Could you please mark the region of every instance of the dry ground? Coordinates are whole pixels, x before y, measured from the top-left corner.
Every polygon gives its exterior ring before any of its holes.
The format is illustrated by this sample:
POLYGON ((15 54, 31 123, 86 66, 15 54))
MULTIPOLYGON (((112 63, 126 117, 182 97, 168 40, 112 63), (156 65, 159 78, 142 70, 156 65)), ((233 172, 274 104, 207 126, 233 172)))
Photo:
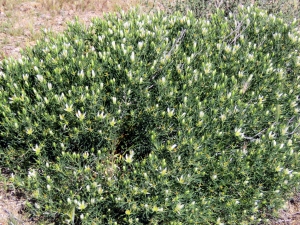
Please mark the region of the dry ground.
MULTIPOLYGON (((33 45, 35 41, 40 35, 40 30, 45 28, 55 31, 62 31, 66 26, 66 22, 74 20, 77 15, 79 20, 88 24, 92 17, 101 16, 105 12, 117 11, 119 9, 127 10, 134 5, 139 5, 140 0, 34 0, 0 0, 0 59, 6 56, 11 56, 15 57, 19 55, 20 50, 26 46, 33 45)), ((146 4, 142 4, 146 9, 146 4)))
MULTIPOLYGON (((115 11, 119 9, 127 10, 134 6, 139 5, 141 11, 148 12, 155 2, 155 7, 162 7, 158 1, 140 0, 34 0, 0 0, 0 60, 6 57, 18 57, 22 48, 29 46, 34 45, 36 39, 40 38, 41 29, 46 28, 56 32, 62 31, 66 26, 66 22, 73 20, 76 16, 84 23, 88 24, 92 17, 102 16, 103 12, 108 12, 115 11)), ((0 174, 0 225, 22 225, 37 224, 29 219, 28 215, 22 213, 22 206, 24 202, 24 197, 20 196, 11 188, 10 184, 5 183, 0 174)), ((274 220, 269 224, 276 225, 300 225, 300 194, 295 194, 292 200, 287 202, 285 209, 282 209, 279 214, 279 219, 274 220)))

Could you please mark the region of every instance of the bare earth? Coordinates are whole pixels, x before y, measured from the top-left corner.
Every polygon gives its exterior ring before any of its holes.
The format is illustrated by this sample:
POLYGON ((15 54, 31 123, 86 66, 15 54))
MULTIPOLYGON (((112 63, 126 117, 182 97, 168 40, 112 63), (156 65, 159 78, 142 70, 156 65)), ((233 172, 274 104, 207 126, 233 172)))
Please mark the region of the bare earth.
MULTIPOLYGON (((13 10, 6 10, 5 6, 0 4, 0 36, 1 46, 0 53, 2 56, 9 56, 18 57, 21 49, 27 46, 33 45, 35 40, 40 34, 40 30, 45 28, 57 32, 62 31, 66 26, 66 22, 74 20, 77 15, 79 20, 87 24, 91 19, 93 17, 97 17, 101 16, 103 12, 111 11, 118 8, 117 6, 110 3, 110 1, 104 0, 98 1, 90 5, 88 4, 86 9, 79 8, 79 6, 75 4, 70 4, 61 6, 57 5, 50 6, 42 3, 44 1, 22 1, 11 9, 13 10)), ((128 8, 130 4, 123 1, 124 8, 128 8)))
MULTIPOLYGON (((58 0, 59 4, 54 0, 38 0, 34 1, 18 0, 0 0, 0 60, 6 57, 12 57, 16 58, 20 56, 21 49, 25 47, 34 45, 35 41, 40 35, 40 30, 46 28, 56 32, 63 31, 66 26, 66 22, 74 20, 77 15, 79 20, 88 25, 92 17, 101 17, 104 12, 108 12, 115 11, 119 9, 127 10, 132 6, 136 5, 141 1, 137 0, 90 0, 78 1, 58 0)), ((22 209, 25 199, 17 196, 15 192, 10 190, 9 185, 0 181, 0 225, 22 225, 37 224, 30 220, 28 215, 22 213, 22 209)), ((285 209, 281 210, 279 214, 280 218, 271 222, 272 225, 300 225, 300 194, 296 194, 292 200, 287 202, 285 209)), ((146 10, 142 5, 141 11, 146 10)), ((158 2, 155 6, 160 7, 158 2)))

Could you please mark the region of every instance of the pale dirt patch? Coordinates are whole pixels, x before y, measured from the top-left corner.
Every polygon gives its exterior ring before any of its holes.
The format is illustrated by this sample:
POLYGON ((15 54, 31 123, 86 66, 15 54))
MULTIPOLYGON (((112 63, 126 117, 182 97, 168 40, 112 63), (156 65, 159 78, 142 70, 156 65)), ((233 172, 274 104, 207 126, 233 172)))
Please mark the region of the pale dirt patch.
POLYGON ((291 200, 286 203, 286 207, 283 209, 279 210, 278 214, 278 218, 276 219, 271 220, 270 225, 300 225, 300 193, 296 193, 291 200))
POLYGON ((36 2, 26 2, 19 5, 15 6, 13 10, 14 15, 8 15, 4 12, 0 14, 0 23, 6 21, 8 28, 4 27, 0 33, 1 45, 2 49, 1 50, 3 56, 19 57, 21 49, 27 46, 33 45, 35 40, 40 36, 40 29, 46 28, 55 32, 59 32, 63 30, 66 26, 66 22, 73 20, 77 15, 80 21, 87 23, 92 17, 101 16, 105 7, 103 4, 103 10, 99 9, 98 10, 81 13, 72 9, 66 10, 61 9, 57 12, 47 11, 44 7, 42 3, 36 2))
POLYGON ((50 0, 38 0, 34 1, 16 0, 10 0, 17 2, 8 6, 8 3, 4 4, 5 0, 0 0, 0 60, 7 56, 18 57, 20 56, 20 50, 28 46, 32 46, 41 34, 41 29, 47 29, 56 32, 62 32, 66 27, 67 22, 72 21, 78 16, 79 21, 88 25, 93 17, 101 17, 103 13, 116 11, 119 9, 128 10, 134 6, 140 5, 140 10, 149 10, 146 6, 155 4, 148 1, 148 3, 140 4, 141 0, 96 0, 74 1, 62 0, 58 1, 50 0))
POLYGON ((34 224, 33 220, 29 219, 29 215, 25 215, 23 208, 25 202, 25 198, 21 194, 16 192, 17 191, 10 189, 9 191, 9 185, 5 182, 0 182, 0 225, 30 225, 34 224))

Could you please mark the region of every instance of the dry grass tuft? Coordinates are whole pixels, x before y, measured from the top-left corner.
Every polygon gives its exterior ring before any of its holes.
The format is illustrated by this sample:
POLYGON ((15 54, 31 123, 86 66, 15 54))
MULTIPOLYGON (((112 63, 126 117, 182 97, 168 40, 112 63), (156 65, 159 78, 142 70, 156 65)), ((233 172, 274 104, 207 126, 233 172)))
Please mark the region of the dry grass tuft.
POLYGON ((121 9, 126 11, 135 6, 140 6, 141 10, 148 11, 150 7, 155 5, 155 0, 151 1, 135 0, 0 0, 0 60, 7 56, 18 57, 22 48, 33 45, 35 41, 41 36, 41 29, 46 28, 55 32, 61 32, 66 26, 66 21, 72 21, 76 16, 81 21, 88 24, 92 17, 101 17, 103 13, 117 11, 121 9))

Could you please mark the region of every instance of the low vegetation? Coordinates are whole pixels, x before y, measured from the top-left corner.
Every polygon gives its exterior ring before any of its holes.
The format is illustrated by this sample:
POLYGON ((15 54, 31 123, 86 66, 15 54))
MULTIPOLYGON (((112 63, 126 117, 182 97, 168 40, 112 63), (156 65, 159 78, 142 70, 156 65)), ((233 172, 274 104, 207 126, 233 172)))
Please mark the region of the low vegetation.
POLYGON ((134 12, 107 15, 104 19, 95 19, 89 27, 77 22, 70 24, 63 34, 53 36, 46 32, 43 38, 32 48, 25 51, 20 59, 4 59, 1 63, 0 86, 0 129, 1 163, 9 172, 11 182, 18 188, 31 195, 25 206, 33 216, 46 223, 54 222, 62 224, 255 224, 268 221, 268 215, 280 209, 293 188, 299 185, 298 141, 299 111, 298 107, 300 58, 298 53, 300 38, 295 23, 286 24, 281 18, 255 8, 241 8, 234 14, 219 10, 208 19, 195 17, 193 13, 167 15, 159 11, 151 15, 142 15, 134 12))
MULTIPOLYGON (((262 223, 258 221, 265 221, 266 224, 271 214, 274 214, 278 209, 284 207, 281 205, 299 185, 297 178, 299 170, 297 165, 297 142, 298 142, 297 126, 298 122, 297 96, 298 96, 297 73, 299 66, 297 65, 297 53, 289 55, 285 53, 288 48, 294 50, 291 46, 296 46, 297 49, 299 45, 299 34, 297 30, 291 27, 297 27, 298 21, 293 21, 294 18, 299 16, 299 7, 297 1, 278 1, 267 4, 263 1, 251 1, 261 8, 267 10, 262 12, 256 9, 251 12, 239 11, 237 5, 244 4, 247 7, 248 1, 123 1, 119 4, 112 4, 110 1, 77 1, 72 4, 68 0, 47 1, 48 0, 29 2, 20 0, 11 1, 0 0, 0 22, 3 17, 1 15, 4 15, 4 23, 1 23, 0 37, 6 37, 2 39, 1 46, 5 46, 5 51, 1 53, 4 57, 12 49, 17 53, 19 59, 19 49, 26 45, 32 45, 36 40, 44 36, 44 41, 40 41, 34 49, 22 54, 21 61, 18 62, 11 59, 2 61, 2 90, 5 90, 6 95, 2 95, 5 103, 3 108, 9 109, 13 117, 7 116, 4 111, 4 115, 0 119, 4 121, 4 118, 14 118, 13 121, 22 124, 23 127, 17 129, 7 121, 1 123, 1 135, 7 134, 6 136, 1 136, 1 146, 0 154, 9 156, 3 159, 2 173, 8 174, 15 174, 10 178, 10 181, 5 180, 4 176, 0 179, 7 183, 16 190, 22 191, 27 195, 26 209, 32 218, 38 219, 42 224, 44 220, 47 225, 51 220, 58 223, 89 224, 94 222, 96 224, 102 221, 110 221, 111 224, 113 220, 115 223, 126 224, 133 221, 133 218, 145 218, 139 223, 144 224, 146 220, 149 223, 154 225, 156 220, 171 224, 181 224, 175 221, 189 221, 185 223, 199 222, 200 220, 196 218, 182 220, 180 216, 185 216, 184 213, 188 213, 190 216, 191 208, 187 209, 187 202, 191 202, 188 199, 200 198, 209 196, 211 198, 211 194, 200 194, 194 191, 192 195, 187 196, 186 192, 182 194, 184 189, 190 191, 196 182, 202 190, 203 183, 205 181, 204 190, 220 193, 220 199, 218 201, 208 203, 208 207, 211 207, 210 210, 203 210, 203 213, 208 213, 209 216, 202 216, 203 222, 224 223, 234 224, 243 220, 241 217, 229 220, 221 215, 227 214, 232 216, 239 210, 241 211, 245 204, 248 208, 243 212, 244 223, 248 223, 249 219, 253 223, 262 223), (113 68, 122 66, 121 69, 126 69, 125 72, 114 70, 113 73, 127 75, 127 80, 117 80, 118 84, 129 82, 128 80, 128 69, 130 69, 134 63, 129 60, 132 58, 128 55, 129 59, 125 55, 111 54, 114 50, 118 52, 122 49, 111 49, 114 41, 114 45, 120 48, 122 46, 122 40, 119 34, 115 37, 107 38, 112 42, 102 43, 102 45, 98 43, 98 48, 95 49, 105 48, 105 52, 110 58, 116 62, 123 62, 115 65, 112 62, 104 63, 108 56, 90 56, 91 50, 88 47, 96 45, 94 39, 92 40, 87 37, 92 37, 92 34, 99 37, 100 30, 91 31, 98 24, 98 27, 103 25, 103 21, 95 20, 92 25, 94 27, 85 27, 81 22, 69 26, 68 31, 58 37, 53 33, 47 31, 43 34, 38 30, 39 25, 31 22, 27 24, 34 24, 26 26, 26 22, 22 24, 26 27, 24 30, 17 25, 22 16, 12 12, 21 5, 20 9, 29 16, 28 22, 33 14, 33 21, 37 22, 38 14, 42 14, 51 20, 57 20, 59 26, 44 23, 44 27, 60 31, 64 28, 65 20, 61 19, 66 12, 73 12, 68 14, 70 19, 79 14, 76 13, 81 12, 83 16, 80 17, 80 21, 86 22, 85 24, 89 24, 90 18, 97 15, 94 13, 87 15, 92 9, 97 11, 116 11, 120 9, 129 9, 132 5, 140 5, 144 12, 154 13, 154 17, 151 18, 174 18, 173 11, 180 11, 182 14, 175 14, 175 19, 183 18, 184 22, 180 21, 183 27, 187 25, 186 18, 192 19, 203 25, 204 21, 214 22, 215 27, 221 24, 232 24, 230 33, 227 33, 230 36, 214 38, 211 37, 204 40, 210 40, 206 46, 204 43, 199 42, 195 53, 196 57, 192 59, 192 65, 187 66, 187 60, 191 60, 192 52, 195 51, 190 45, 192 42, 187 41, 187 34, 194 33, 201 30, 189 25, 189 29, 177 29, 168 27, 164 30, 146 28, 156 34, 156 32, 162 32, 158 34, 155 41, 146 35, 147 39, 142 39, 139 42, 127 33, 129 35, 130 49, 138 48, 138 56, 136 51, 134 57, 144 61, 149 50, 153 50, 155 53, 148 54, 151 57, 147 59, 152 66, 155 64, 157 67, 155 71, 148 71, 146 65, 139 69, 132 69, 139 78, 142 78, 142 83, 137 82, 118 89, 127 90, 126 88, 130 87, 145 88, 148 81, 151 83, 149 94, 152 96, 150 99, 152 103, 138 104, 145 100, 141 98, 146 96, 139 93, 143 89, 137 89, 131 93, 131 100, 134 99, 135 102, 132 106, 126 106, 126 109, 122 117, 115 110, 124 110, 124 105, 118 102, 118 99, 122 98, 120 91, 113 91, 121 96, 112 96, 112 89, 117 88, 116 85, 108 84, 109 87, 101 90, 104 91, 103 95, 98 93, 95 95, 101 98, 104 96, 105 99, 101 105, 109 111, 108 114, 104 114, 105 111, 101 110, 102 116, 119 116, 120 119, 113 130, 117 132, 113 135, 106 133, 89 135, 96 130, 92 129, 92 125, 98 127, 99 125, 94 125, 100 121, 92 120, 90 116, 86 123, 84 122, 88 116, 90 110, 83 112, 87 104, 93 101, 91 99, 83 101, 80 109, 75 111, 74 107, 80 103, 75 101, 73 105, 72 96, 62 97, 60 104, 65 103, 64 107, 67 109, 67 105, 75 116, 61 119, 60 116, 65 114, 56 114, 58 122, 60 119, 64 125, 73 127, 75 129, 77 125, 80 127, 76 139, 74 135, 76 132, 65 131, 56 137, 52 143, 59 143, 59 138, 63 138, 63 146, 54 148, 53 154, 49 153, 49 148, 52 153, 53 147, 49 147, 51 144, 49 140, 45 141, 46 135, 42 131, 46 125, 51 130, 51 127, 56 128, 51 131, 59 131, 59 126, 54 126, 52 121, 49 118, 48 123, 52 124, 51 126, 48 126, 44 119, 40 119, 41 115, 60 113, 59 109, 53 110, 53 107, 46 107, 43 113, 41 110, 37 110, 34 107, 39 107, 43 102, 41 99, 34 100, 32 98, 37 98, 34 91, 29 92, 40 78, 44 79, 44 74, 62 68, 63 72, 59 72, 61 76, 66 73, 65 63, 72 68, 68 70, 78 75, 82 72, 78 70, 81 68, 83 72, 84 78, 75 84, 83 89, 79 91, 89 94, 91 90, 84 90, 84 85, 99 81, 99 79, 108 81, 115 75, 110 75, 112 71, 109 68, 113 65, 113 68), (270 101, 273 103, 267 104, 267 110, 265 105, 266 101, 262 101, 263 109, 260 109, 260 112, 268 112, 268 108, 271 115, 264 117, 271 120, 260 123, 262 130, 259 130, 259 126, 248 125, 249 121, 246 121, 246 125, 244 125, 244 120, 240 120, 238 124, 242 127, 245 126, 248 130, 259 131, 255 137, 246 135, 244 130, 238 128, 237 124, 236 115, 233 120, 228 120, 228 116, 220 114, 223 109, 230 109, 230 104, 218 100, 215 103, 217 94, 220 90, 226 89, 226 93, 232 93, 237 90, 236 85, 239 86, 241 92, 235 97, 243 100, 251 88, 260 83, 260 79, 266 79, 259 76, 259 78, 255 78, 256 73, 264 74, 267 71, 257 68, 251 70, 255 72, 251 74, 247 73, 241 75, 238 73, 237 83, 233 79, 230 82, 234 82, 229 85, 229 82, 222 78, 215 80, 214 86, 209 86, 213 84, 201 77, 201 81, 210 85, 202 86, 204 92, 208 90, 213 90, 212 96, 204 94, 214 102, 213 106, 208 102, 199 101, 207 107, 217 107, 217 112, 214 110, 210 112, 220 116, 219 119, 224 126, 224 122, 230 122, 231 124, 224 135, 224 131, 215 125, 216 121, 209 121, 209 127, 221 133, 224 137, 218 139, 215 134, 208 138, 214 143, 221 141, 217 146, 223 146, 224 142, 222 138, 229 137, 238 139, 232 142, 232 144, 225 147, 229 147, 225 152, 226 158, 216 149, 216 144, 209 144, 204 141, 206 147, 203 154, 209 157, 204 160, 203 155, 199 158, 199 155, 194 160, 201 159, 201 162, 205 162, 205 168, 202 171, 203 173, 191 171, 199 175, 193 182, 184 183, 187 186, 185 189, 179 187, 181 177, 183 180, 185 174, 187 177, 192 174, 189 173, 191 168, 198 168, 199 164, 194 163, 188 168, 179 162, 175 162, 174 159, 178 154, 173 153, 167 156, 165 154, 168 153, 168 148, 171 153, 173 149, 175 153, 178 151, 182 153, 191 151, 189 149, 193 142, 196 146, 197 141, 194 142, 195 137, 199 138, 199 126, 195 126, 196 120, 192 119, 191 114, 194 109, 191 105, 188 107, 190 114, 188 114, 188 125, 182 126, 178 113, 178 105, 186 105, 190 97, 185 100, 183 96, 184 91, 188 88, 183 89, 184 84, 193 89, 192 94, 188 94, 186 97, 195 95, 197 97, 196 93, 197 89, 194 85, 190 85, 191 80, 189 80, 191 71, 186 69, 191 67, 198 71, 203 66, 206 59, 200 57, 196 54, 202 52, 204 48, 208 53, 205 55, 209 60, 216 60, 216 56, 212 57, 214 48, 219 44, 219 52, 233 54, 230 59, 226 59, 226 55, 222 55, 223 58, 213 64, 215 69, 217 68, 218 62, 229 63, 236 58, 237 62, 241 62, 241 60, 234 57, 241 57, 243 51, 251 49, 256 52, 256 47, 259 42, 259 38, 253 39, 252 35, 257 35, 256 32, 249 33, 249 30, 266 25, 267 28, 263 29, 268 38, 270 35, 272 44, 265 45, 265 42, 261 42, 261 46, 265 47, 268 46, 261 54, 269 54, 269 60, 262 60, 264 62, 260 65, 269 64, 271 62, 272 72, 269 74, 269 80, 271 75, 277 74, 277 70, 283 69, 284 82, 289 83, 283 87, 280 87, 280 91, 284 88, 287 91, 286 87, 294 91, 289 93, 289 97, 286 96, 285 101, 290 97, 295 97, 295 102, 291 100, 283 106, 278 99, 274 102, 275 98, 272 99, 269 96, 279 90, 278 85, 269 89, 263 88, 261 85, 257 85, 266 92, 268 97, 262 100, 270 101), (234 197, 235 195, 230 196, 225 194, 236 189, 220 179, 220 174, 223 174, 224 168, 220 167, 225 165, 219 162, 221 157, 225 163, 226 159, 230 159, 229 164, 231 170, 231 163, 233 159, 228 157, 231 154, 235 154, 238 149, 247 154, 242 156, 243 160, 239 163, 251 162, 254 166, 252 173, 248 173, 247 177, 254 182, 257 182, 258 186, 251 186, 252 183, 250 182, 250 188, 244 191, 248 194, 248 204, 245 199, 242 205, 239 199, 235 198, 237 205, 235 208, 240 208, 231 210, 230 215, 225 207, 225 211, 220 209, 228 203, 228 197, 234 197), (139 189, 141 180, 146 178, 141 176, 139 180, 137 179, 139 176, 131 173, 135 171, 140 173, 154 170, 161 173, 159 176, 154 176, 152 173, 150 184, 153 185, 155 178, 171 180, 170 186, 172 186, 170 197, 172 197, 172 204, 180 209, 179 213, 176 208, 166 207, 166 202, 161 200, 155 200, 155 197, 161 198, 163 189, 165 186, 154 183, 155 188, 151 187, 152 192, 147 192, 143 198, 140 196, 142 193, 138 194, 129 189, 133 187, 131 181, 133 179, 133 184, 139 189), (32 108, 30 111, 34 116, 30 116, 31 122, 34 122, 32 127, 25 127, 23 120, 28 113, 27 111, 20 113, 19 103, 14 105, 12 100, 15 96, 13 95, 14 88, 9 87, 9 91, 7 85, 14 81, 20 82, 16 73, 12 76, 14 78, 7 80, 7 74, 9 77, 11 74, 9 67, 15 68, 21 68, 22 75, 33 77, 36 75, 35 82, 32 81, 28 83, 28 86, 22 86, 24 83, 21 83, 21 89, 19 93, 22 100, 24 90, 29 100, 22 109, 32 108), (57 50, 57 54, 62 54, 62 51, 66 50, 68 52, 69 48, 65 49, 66 46, 62 46, 62 43, 74 41, 77 37, 79 40, 82 38, 86 41, 82 45, 86 47, 80 49, 79 53, 72 56, 77 60, 74 62, 65 59, 63 64, 50 64, 43 61, 46 57, 50 57, 54 60, 57 56, 55 52, 49 51, 47 56, 44 50, 55 45, 61 49, 57 50), (92 206, 98 207, 100 203, 90 197, 92 192, 99 197, 98 187, 106 183, 103 183, 103 177, 101 179, 98 176, 102 173, 106 178, 111 177, 112 180, 114 178, 118 187, 111 192, 110 187, 104 192, 104 198, 106 200, 108 199, 106 206, 101 210, 106 212, 105 207, 111 207, 111 204, 115 206, 114 211, 105 215, 106 217, 99 219, 97 214, 92 210, 92 206), (66 171, 66 173, 59 175, 68 177, 71 176, 71 171, 79 170, 77 175, 73 174, 73 179, 77 178, 77 181, 73 181, 74 185, 71 189, 76 190, 76 194, 71 195, 74 198, 68 198, 65 197, 71 193, 67 193, 66 189, 64 191, 63 186, 51 186, 52 182, 61 179, 57 177, 60 171, 57 168, 68 168, 68 165, 72 166, 72 169, 66 171), (260 148, 252 142, 261 141, 262 138, 263 142, 274 144, 274 140, 278 148, 278 139, 286 149, 276 150, 281 153, 268 160, 267 154, 263 151, 263 157, 258 156, 259 154, 254 154, 260 148), (151 204, 164 202, 164 207, 159 207, 158 204, 155 205, 157 208, 148 208, 151 211, 146 211, 146 217, 139 216, 144 210, 140 210, 138 213, 130 208, 132 199, 137 203, 137 200, 144 199, 144 203, 151 200, 151 204), (274 184, 272 188, 267 189, 266 193, 273 191, 278 194, 268 194, 261 199, 256 199, 254 204, 258 207, 252 207, 247 214, 247 209, 250 209, 250 203, 256 189, 265 191, 264 185, 274 184), (278 167, 275 168, 275 174, 265 170, 257 174, 256 169, 259 168, 260 164, 273 163, 274 165, 278 163, 278 167), (123 193, 123 197, 126 190, 133 195, 129 199, 122 199, 120 204, 117 204, 117 200, 114 201, 112 196, 108 197, 108 193, 112 193, 114 197, 116 194, 113 193, 123 193), (163 161, 156 159, 149 164, 149 157, 155 157, 158 154, 161 159, 168 159, 172 166, 170 167, 162 168, 163 161), (275 14, 276 26, 279 24, 279 28, 269 29, 269 21, 261 22, 260 19, 271 18, 275 14), (82 65, 82 61, 93 59, 102 65, 88 67, 82 65), (187 135, 191 140, 187 141, 187 138, 178 136, 180 128, 183 132, 184 127, 193 131, 187 135), (167 77, 171 82, 163 92, 160 85, 160 81, 167 77), (232 49, 228 51, 228 47, 241 45, 239 50, 240 56, 232 53, 232 49), (46 150, 46 155, 34 155, 33 150, 38 150, 40 146, 43 150, 46 150), (155 47, 144 50, 145 43, 150 40, 155 43, 155 47), (159 62, 158 65, 155 60, 162 59, 162 56, 172 56, 167 63, 159 62), (19 152, 25 153, 21 157, 28 157, 27 160, 22 160, 16 167, 15 160, 19 160, 19 152), (97 77, 97 79, 86 79, 86 72, 94 71, 94 78, 97 77), (19 137, 16 142, 12 137, 15 133, 10 133, 12 129, 17 130, 21 133, 14 137, 19 137), (219 89, 213 89, 219 82, 223 81, 228 87, 221 87, 219 89), (85 168, 90 163, 92 167, 87 167, 93 170, 93 176, 89 176, 85 168), (254 46, 249 45, 247 49, 246 44, 241 45, 241 37, 246 37, 246 41, 254 46), (280 134, 280 130, 283 126, 282 123, 285 123, 287 129, 286 134, 280 134), (120 184, 117 181, 125 178, 131 182, 130 184, 120 184), (173 93, 173 97, 158 97, 162 93, 173 93), (276 51, 282 47, 283 52, 275 55, 270 53, 276 48, 276 51), (150 165, 150 170, 141 170, 141 165, 144 166, 142 163, 146 163, 147 166, 150 165), (100 145, 100 153, 98 144, 95 145, 99 137, 105 144, 100 145), (48 66, 41 72, 34 69, 40 68, 41 64, 48 66), (209 181, 209 178, 219 185, 218 190, 209 181), (147 108, 156 106, 156 102, 158 105, 156 109, 152 108, 150 111, 144 112, 147 108), (77 117, 82 122, 82 126, 74 122, 77 117), (164 13, 156 14, 155 9, 160 8, 164 13), (24 138, 28 134, 27 132, 34 132, 28 136, 35 137, 31 139, 24 138), (250 24, 246 24, 246 18, 249 12, 250 24), (168 37, 171 41, 162 41, 158 39, 168 37), (92 139, 86 139, 91 142, 85 143, 82 137, 87 137, 92 139), (163 74, 174 74, 176 70, 176 76, 162 76, 163 74), (131 115, 132 110, 139 112, 139 115, 131 115), (95 185, 96 180, 97 188, 91 191, 91 185, 95 185), (181 91, 181 94, 178 91, 175 94, 171 91, 175 88, 181 91), (53 201, 59 199, 63 201, 53 205, 53 201), (63 199, 66 198, 68 206, 65 208, 63 199), (206 164, 211 161, 216 161, 209 167, 206 164), (125 187, 125 192, 118 192, 120 188, 125 187), (102 165, 101 169, 96 167, 96 162, 102 165), (264 135, 269 135, 269 140, 263 139, 264 135), (80 129, 91 129, 89 132, 84 132, 80 129), (278 157, 282 156, 284 160, 278 161, 278 157), (159 123, 157 117, 152 114, 160 115, 159 123), (166 117, 172 122, 164 122, 166 117), (40 131, 41 136, 36 135, 36 131, 40 131), (161 124, 166 123, 170 127, 162 126, 161 124), (141 50, 138 43, 143 42, 141 50), (82 121, 79 118, 81 114, 84 115, 82 121), (241 133, 242 136, 237 138, 236 134, 241 133), (122 208, 126 206, 123 211, 118 208, 118 205, 122 208), (261 179, 264 176, 272 174, 267 178, 261 179), (141 75, 143 71, 147 71, 146 75, 141 75), (51 191, 45 191, 50 185, 51 191), (193 10, 193 17, 188 11, 193 10), (64 144, 69 144, 63 151, 64 144), (217 8, 225 10, 221 13, 217 8), (127 163, 133 159, 135 163, 127 163), (177 179, 177 187, 173 181, 177 179), (293 143, 295 146, 285 146, 293 143), (209 173, 207 171, 214 168, 214 170, 209 173), (202 50, 198 49, 199 45, 202 46, 202 50), (137 155, 136 149, 141 150, 137 155), (44 166, 41 166, 41 162, 46 163, 44 166), (174 83, 174 79, 181 78, 174 83), (178 204, 175 205, 175 199, 177 199, 178 204), (194 61, 198 59, 200 62, 196 63, 194 61), (254 163, 255 160, 260 159, 257 163, 254 163), (103 75, 105 70, 108 75, 103 75), (171 35, 163 32, 171 32, 171 35), (12 40, 18 40, 12 44, 12 40), (290 82, 296 82, 292 86, 290 82), (198 130, 198 133, 190 134, 198 130), (173 158, 167 158, 173 154, 173 158), (49 195, 49 198, 46 199, 43 198, 49 195), (251 77, 248 82, 247 76, 251 77), (249 149, 252 154, 248 155, 249 149), (254 176, 250 179, 249 174, 254 176), (224 192, 226 197, 221 196, 224 192), (114 101, 119 104, 115 106, 114 101), (164 115, 171 115, 170 118, 164 115), (219 22, 214 19, 219 18, 219 22), (273 36, 269 32, 275 33, 273 36), (7 33, 11 37, 7 38, 7 33), (120 47, 116 43, 119 41, 120 47), (219 41, 219 43, 214 43, 214 41, 219 41), (278 61, 276 57, 282 59, 278 61), (34 59, 30 65, 30 60, 34 59), (182 76, 187 76, 187 78, 182 78, 182 76), (285 107, 289 103, 290 107, 285 107), (33 127, 37 125, 37 130, 33 127), (180 174, 184 176, 174 176, 180 174), (277 43, 275 36, 280 35, 277 37, 277 43), (148 76, 153 75, 152 79, 148 76), (159 94, 155 91, 160 90, 159 94), (7 125, 11 126, 8 130, 7 125), (4 65, 9 66, 6 69, 4 65), (178 65, 181 65, 178 71, 178 65), (98 67, 98 73, 95 72, 98 67), (234 132, 228 132, 229 129, 234 132), (103 146, 104 153, 101 150, 103 146), (48 193, 57 193, 53 195, 48 193), (153 195, 154 192, 159 194, 153 195), (44 146, 44 142, 48 144, 44 146), (94 144, 97 148, 93 148, 94 144), (133 151, 134 155, 130 155, 133 151), (124 171, 124 167, 128 169, 124 171), (216 174, 216 166, 218 174, 216 174), (80 60, 80 55, 83 58, 80 60), (27 71, 27 74, 22 71, 27 71), (109 104, 110 100, 113 103, 109 104), (229 106, 224 108, 224 105, 229 106), (112 109, 114 112, 109 112, 112 109), (289 154, 286 151, 289 149, 289 154), (175 170, 175 167, 180 169, 175 170), (223 185, 220 185, 219 180, 223 185), (258 15, 262 17, 253 16, 258 15), (274 70, 274 63, 276 65, 274 70), (34 67, 30 69, 27 67, 34 67), (101 182, 97 183, 100 179, 101 182), (287 26, 290 26, 288 30, 287 26), (16 45, 15 43, 21 43, 16 45), (291 106, 294 105, 294 109, 291 106), (26 144, 23 143, 26 140, 26 144), (171 142, 174 141, 174 145, 171 142)), ((149 18, 138 16, 137 12, 125 16, 125 14, 106 17, 110 22, 100 31, 110 32, 104 28, 111 28, 108 24, 114 22, 120 27, 126 26, 118 18, 125 19, 125 22, 132 22, 131 18, 140 22, 146 22, 149 18)), ((221 72, 225 74, 233 72, 232 70, 249 68, 236 66, 237 68, 229 70, 228 68, 220 68, 214 72, 214 69, 207 74, 221 72)), ((62 80, 64 82, 68 80, 66 88, 72 91, 70 88, 74 83, 73 80, 67 77, 62 80)), ((40 87, 35 91, 42 98, 49 98, 40 87)), ((234 165, 239 169, 232 169, 233 172, 230 176, 239 174, 235 172, 242 172, 238 167, 241 164, 235 162, 234 165)), ((12 224, 18 224, 20 221, 10 213, 10 221, 12 224)), ((250 118, 258 114, 252 114, 248 112, 247 116, 241 114, 240 112, 236 113, 243 118, 250 118)), ((61 96, 62 93, 65 94, 61 88, 57 93, 55 91, 52 96, 61 96)), ((57 183, 66 186, 71 178, 67 178, 66 182, 57 183)), ((128 32, 132 35, 134 33, 134 28, 130 27, 128 32)), ((260 60, 262 56, 255 55, 253 60, 260 60)), ((282 80, 276 78, 271 81, 276 83, 282 80)), ((190 162, 190 158, 184 158, 184 163, 190 162)), ((209 134, 208 131, 201 131, 204 136, 209 134)), ((242 59, 243 62, 247 62, 247 65, 251 63, 244 58, 242 59)), ((159 25, 165 26, 164 22, 156 22, 159 25)), ((203 110, 201 112, 207 117, 207 112, 203 110)), ((258 145, 267 151, 264 145, 258 145)), ((105 121, 107 126, 110 125, 108 120, 105 121)), ((256 94, 261 93, 261 90, 254 92, 256 94)), ((274 146, 266 146, 272 150, 274 146)), ((51 78, 52 81, 58 82, 58 80, 51 78)), ((242 105, 246 107, 245 99, 242 105)), ((195 40, 198 40, 199 36, 195 36, 195 40)), ((268 165, 267 168, 272 169, 273 167, 268 165)), ((72 48, 78 43, 73 43, 72 48)), ((92 85, 94 92, 96 87, 92 85)), ((249 181, 245 181, 245 184, 249 184, 249 181)), ((50 102, 52 106, 53 98, 50 102)), ((254 109, 257 105, 253 104, 254 109)), ((238 191, 239 197, 242 198, 238 191)), ((202 119, 202 123, 206 121, 202 119)), ((258 52, 262 50, 262 47, 259 50, 258 52)), ((252 95, 249 99, 252 100, 252 95)))

